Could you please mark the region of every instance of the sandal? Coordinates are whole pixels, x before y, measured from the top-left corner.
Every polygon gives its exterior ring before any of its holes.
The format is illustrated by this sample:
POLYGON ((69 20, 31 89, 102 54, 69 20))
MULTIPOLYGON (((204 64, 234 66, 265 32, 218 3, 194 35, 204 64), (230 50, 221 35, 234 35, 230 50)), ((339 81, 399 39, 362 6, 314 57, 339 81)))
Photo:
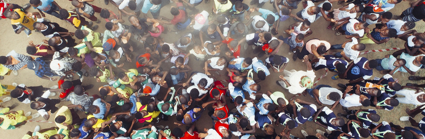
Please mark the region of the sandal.
POLYGON ((340 32, 336 32, 335 35, 340 36, 342 34, 340 32))

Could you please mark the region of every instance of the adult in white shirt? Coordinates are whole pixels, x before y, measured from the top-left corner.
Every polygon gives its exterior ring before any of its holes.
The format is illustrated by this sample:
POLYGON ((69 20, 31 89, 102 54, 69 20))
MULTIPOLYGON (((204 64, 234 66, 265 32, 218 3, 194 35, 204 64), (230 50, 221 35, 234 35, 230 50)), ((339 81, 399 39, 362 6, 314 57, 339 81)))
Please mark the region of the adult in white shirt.
POLYGON ((397 95, 401 95, 405 97, 397 97, 396 99, 401 103, 408 104, 412 104, 418 106, 425 104, 425 92, 421 90, 417 89, 418 90, 407 89, 403 89, 401 90, 396 92, 397 95))

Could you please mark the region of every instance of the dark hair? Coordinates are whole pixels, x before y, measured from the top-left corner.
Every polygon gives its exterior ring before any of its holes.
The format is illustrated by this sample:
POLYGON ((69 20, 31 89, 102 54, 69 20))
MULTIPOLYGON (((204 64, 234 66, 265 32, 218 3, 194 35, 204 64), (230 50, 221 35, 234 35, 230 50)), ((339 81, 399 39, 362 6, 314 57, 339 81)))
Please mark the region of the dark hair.
POLYGON ((198 84, 201 86, 206 87, 206 86, 208 83, 208 81, 204 78, 202 78, 199 82, 198 84))
POLYGON ((403 139, 413 139, 414 137, 414 136, 411 131, 412 130, 404 130, 402 133, 402 135, 403 139))
POLYGON ((59 134, 55 134, 51 136, 50 135, 49 139, 56 139, 56 136, 54 136, 59 134))
POLYGON ((148 104, 147 107, 147 112, 151 112, 155 111, 155 106, 154 106, 150 104, 148 104))
POLYGON ((226 17, 223 15, 218 15, 217 18, 217 22, 223 24, 226 22, 226 17))
POLYGON ((234 103, 235 102, 238 104, 242 104, 243 100, 244 99, 240 96, 238 96, 234 99, 234 103))
POLYGON ((32 109, 36 109, 34 110, 38 109, 36 107, 36 102, 32 102, 30 105, 31 110, 32 109))
POLYGON ((51 46, 57 46, 57 43, 55 42, 55 38, 53 37, 49 39, 48 44, 51 46))
POLYGON ((83 87, 80 85, 75 85, 74 88, 74 92, 75 94, 81 96, 79 95, 83 95, 84 91, 83 87))
POLYGON ((368 138, 370 135, 370 131, 369 130, 364 128, 360 128, 359 131, 361 137, 364 138, 368 138))
POLYGON ((397 30, 393 29, 389 29, 388 36, 391 37, 396 37, 397 35, 397 30))
POLYGON ((113 124, 115 123, 111 123, 109 127, 110 131, 113 132, 117 132, 118 130, 118 128, 113 124))
POLYGON ((276 39, 272 39, 274 40, 269 41, 269 46, 270 48, 275 49, 277 48, 277 45, 278 47, 280 42, 276 39))
POLYGON ((304 20, 302 24, 306 26, 310 26, 311 24, 312 23, 308 20, 304 20))
POLYGON ((212 96, 219 96, 220 94, 219 90, 217 89, 213 89, 211 92, 212 96))
POLYGON ((93 105, 89 106, 89 107, 88 111, 93 114, 97 111, 97 106, 93 105))
POLYGON ((280 65, 284 63, 283 62, 280 56, 276 55, 273 55, 273 59, 272 59, 274 64, 276 65, 280 65))
POLYGON ((369 116, 370 120, 373 122, 378 122, 380 120, 380 116, 379 115, 374 113, 370 113, 369 116))
POLYGON ((398 106, 399 105, 399 101, 396 99, 390 99, 390 105, 394 107, 394 106, 398 106))
POLYGON ((274 111, 276 109, 276 105, 272 103, 269 103, 269 104, 267 108, 268 111, 274 111))
POLYGON ((129 2, 128 5, 129 9, 130 9, 134 11, 135 10, 137 5, 135 1, 133 0, 129 2))
POLYGON ((183 137, 183 135, 184 135, 182 130, 180 128, 176 127, 172 130, 171 134, 172 132, 172 136, 173 135, 176 137, 183 137))
POLYGON ((296 127, 296 125, 294 121, 295 120, 291 120, 286 123, 286 124, 290 130, 291 129, 292 129, 296 127))
POLYGON ((302 117, 307 118, 309 118, 311 115, 310 110, 307 108, 303 107, 300 111, 302 117))
POLYGON ((257 75, 260 80, 265 80, 266 79, 266 75, 264 71, 258 71, 257 75))
POLYGON ((41 1, 39 0, 30 0, 30 4, 36 5, 40 4, 41 1))
POLYGON ((295 37, 297 38, 295 39, 304 40, 305 35, 303 34, 299 34, 295 37))
POLYGON ((265 21, 261 20, 259 21, 255 24, 256 29, 257 28, 261 28, 265 25, 265 21))
POLYGON ((170 13, 174 16, 176 16, 180 14, 180 12, 177 8, 173 7, 172 9, 171 7, 170 13))
POLYGON ((398 91, 402 89, 402 87, 399 83, 395 82, 392 86, 392 89, 396 91, 398 91))
POLYGON ((382 18, 389 19, 393 18, 392 17, 392 13, 390 12, 386 12, 382 14, 382 18))
POLYGON ((415 22, 409 21, 407 21, 404 25, 408 27, 409 29, 413 29, 415 26, 416 25, 415 22))
POLYGON ((185 45, 189 44, 189 41, 186 39, 184 39, 188 36, 184 36, 179 40, 180 44, 185 45))
POLYGON ((118 75, 118 78, 121 79, 125 77, 126 76, 127 76, 124 72, 120 72, 118 75))
POLYGON ((266 19, 267 23, 270 24, 274 24, 275 20, 276 20, 274 16, 270 14, 269 14, 266 19))
POLYGON ((44 24, 40 22, 34 22, 33 24, 33 28, 36 29, 37 24, 44 24))
POLYGON ((99 54, 95 52, 90 52, 91 59, 92 58, 94 58, 98 56, 99 54))
POLYGON ((170 50, 170 46, 167 44, 163 44, 162 48, 160 49, 164 52, 169 52, 170 50))
POLYGON ((99 90, 99 92, 102 97, 107 96, 107 95, 109 92, 103 88, 99 90))
POLYGON ((238 23, 236 26, 237 30, 241 30, 245 32, 245 28, 246 26, 242 23, 238 23))
POLYGON ((246 63, 249 65, 253 64, 252 63, 252 58, 245 58, 244 61, 246 63))
POLYGON ((225 118, 226 117, 226 113, 222 110, 217 110, 217 113, 216 114, 218 118, 225 118))
POLYGON ((76 48, 70 47, 72 48, 69 48, 67 53, 71 56, 77 55, 78 51, 78 49, 76 48))
POLYGON ((287 8, 282 8, 281 10, 281 14, 284 15, 289 15, 290 14, 290 10, 287 8))
POLYGON ((32 55, 36 54, 37 50, 36 48, 31 46, 27 46, 26 50, 28 54, 32 55))
POLYGON ((337 118, 334 120, 338 120, 338 126, 341 126, 345 124, 345 120, 341 118, 337 118))
POLYGON ((216 30, 217 26, 216 24, 211 24, 207 27, 215 30, 216 30))
POLYGON ((194 99, 199 97, 199 91, 196 89, 192 89, 190 92, 190 96, 194 99))
POLYGON ((329 3, 325 3, 322 5, 322 9, 326 11, 330 10, 332 7, 333 6, 329 3))
POLYGON ((399 3, 403 0, 397 0, 397 3, 399 3))
POLYGON ((82 64, 80 61, 76 61, 78 62, 73 63, 72 68, 73 71, 80 71, 81 70, 83 65, 82 64))
POLYGON ((110 17, 110 13, 109 10, 106 9, 102 9, 100 13, 100 16, 105 19, 106 19, 110 17))
POLYGON ((243 8, 243 3, 240 1, 236 1, 234 4, 235 8, 243 8))
POLYGON ((239 125, 243 128, 247 127, 250 123, 248 119, 243 117, 241 119, 240 117, 239 125))
POLYGON ((170 103, 166 102, 162 105, 161 110, 165 112, 166 111, 168 111, 170 107, 170 103))
POLYGON ((271 40, 272 38, 272 34, 268 32, 265 32, 264 34, 264 38, 266 41, 267 42, 271 40))
POLYGON ((378 62, 375 60, 369 60, 368 63, 369 63, 369 67, 372 68, 376 68, 378 66, 378 62))
POLYGON ((325 45, 321 45, 317 48, 317 52, 320 56, 321 55, 327 52, 326 47, 325 45))
POLYGON ((109 30, 111 30, 113 27, 114 23, 110 22, 108 22, 105 24, 105 28, 109 30))
POLYGON ((395 133, 393 133, 389 132, 389 133, 384 134, 383 138, 386 139, 395 139, 396 137, 395 133))
POLYGON ((74 84, 70 81, 64 81, 61 86, 62 86, 63 89, 68 89, 72 87, 73 85, 74 84))
POLYGON ((176 115, 176 120, 178 121, 182 121, 183 120, 183 116, 181 115, 176 115))
POLYGON ((72 2, 71 2, 74 7, 76 7, 81 3, 77 0, 72 0, 72 2))
MULTIPOLYGON (((91 127, 95 124, 90 122, 91 120, 88 119, 84 122, 84 126, 87 127, 91 127)), ((93 116, 93 118, 94 118, 94 117, 93 116)), ((91 119, 91 118, 90 117, 90 119, 91 119)))
POLYGON ((420 60, 421 64, 425 64, 425 56, 421 56, 423 57, 421 61, 420 60))
POLYGON ((144 117, 143 116, 140 112, 136 112, 138 113, 135 113, 135 117, 136 119, 140 119, 144 117))
POLYGON ((361 51, 365 49, 366 47, 366 45, 362 43, 359 43, 357 49, 358 47, 358 51, 361 51))
POLYGON ((10 92, 10 94, 12 98, 16 98, 22 95, 23 92, 20 92, 18 88, 16 88, 10 92))
POLYGON ((256 84, 257 90, 256 89, 257 92, 261 90, 261 86, 258 84, 256 84))
POLYGON ((366 106, 364 107, 370 106, 371 102, 370 99, 366 99, 361 102, 362 106, 366 106))
POLYGON ((162 1, 160 0, 151 0, 151 2, 152 4, 157 5, 161 4, 162 1))
POLYGON ((129 111, 133 106, 133 104, 131 103, 124 103, 122 107, 122 110, 125 111, 129 111))
POLYGON ((63 123, 66 119, 66 117, 62 115, 58 115, 55 119, 55 122, 61 124, 59 123, 63 123))
POLYGON ((335 92, 331 92, 329 95, 329 98, 334 101, 338 101, 341 97, 339 93, 335 92))
POLYGON ((69 13, 66 9, 62 9, 59 11, 60 17, 62 20, 69 18, 67 17, 69 17, 69 13))
POLYGON ((79 39, 84 39, 86 37, 84 33, 81 29, 77 29, 75 32, 75 37, 79 39))
POLYGON ((236 124, 232 123, 233 124, 229 124, 229 130, 233 132, 237 131, 237 128, 236 124))
POLYGON ((75 128, 71 130, 69 134, 70 137, 79 137, 80 133, 79 129, 75 129, 75 128))

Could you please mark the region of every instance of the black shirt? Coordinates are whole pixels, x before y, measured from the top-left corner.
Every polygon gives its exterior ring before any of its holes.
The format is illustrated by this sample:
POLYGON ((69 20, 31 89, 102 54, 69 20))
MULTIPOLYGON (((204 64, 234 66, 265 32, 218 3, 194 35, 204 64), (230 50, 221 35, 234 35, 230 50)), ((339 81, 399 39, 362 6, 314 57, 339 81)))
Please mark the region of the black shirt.
POLYGON ((132 34, 138 34, 142 36, 146 33, 147 33, 148 30, 147 30, 149 27, 150 26, 146 24, 147 20, 146 18, 139 18, 138 21, 139 19, 139 23, 141 27, 141 29, 138 29, 138 28, 134 26, 130 26, 130 30, 132 34))
POLYGON ((56 32, 68 32, 68 30, 59 26, 59 24, 50 22, 42 22, 43 24, 47 26, 47 29, 46 30, 42 30, 41 33, 45 36, 51 35, 55 33, 56 32))
POLYGON ((415 18, 420 19, 424 19, 425 17, 425 5, 422 1, 422 3, 419 3, 417 6, 413 7, 412 14, 413 14, 415 18))

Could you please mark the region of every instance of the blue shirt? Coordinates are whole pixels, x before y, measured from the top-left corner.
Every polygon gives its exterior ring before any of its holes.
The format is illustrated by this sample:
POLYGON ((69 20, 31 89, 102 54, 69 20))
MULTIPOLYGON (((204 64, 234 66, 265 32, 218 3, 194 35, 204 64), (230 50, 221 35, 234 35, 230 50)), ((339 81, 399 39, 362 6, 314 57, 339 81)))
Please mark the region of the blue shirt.
POLYGON ((255 113, 255 119, 257 122, 260 128, 263 129, 265 125, 270 124, 272 123, 268 116, 266 115, 260 115, 259 113, 255 113))
POLYGON ((326 68, 327 68, 331 71, 336 71, 335 62, 339 62, 343 64, 347 67, 348 66, 348 62, 342 59, 334 57, 333 55, 326 55, 324 56, 326 60, 326 68))
POLYGON ((379 136, 383 136, 386 134, 376 134, 376 132, 383 132, 387 131, 392 132, 391 127, 388 123, 389 122, 383 121, 382 123, 382 127, 381 125, 374 134, 376 135, 374 136, 379 135, 377 137, 381 139, 384 139, 381 137, 379 136))
POLYGON ((54 74, 50 68, 50 63, 46 63, 41 57, 38 58, 34 61, 38 63, 41 65, 41 69, 38 68, 40 67, 35 67, 35 69, 34 70, 36 75, 41 78, 45 76, 51 77, 54 76, 58 76, 55 72, 54 74))
POLYGON ((420 128, 422 132, 425 132, 425 117, 423 118, 422 119, 419 123, 418 127, 420 128))
MULTIPOLYGON (((267 19, 267 16, 270 15, 274 16, 275 17, 275 21, 277 21, 279 18, 279 16, 271 11, 266 9, 261 8, 260 7, 258 11, 262 14, 260 15, 265 19, 267 19)), ((269 24, 270 26, 274 24, 269 24)))
POLYGON ((373 70, 368 70, 364 68, 364 64, 369 60, 366 58, 362 57, 354 61, 354 64, 351 69, 346 69, 350 71, 347 74, 347 75, 346 79, 353 80, 363 77, 363 79, 367 79, 371 77, 373 73, 373 70))
POLYGON ((262 71, 264 72, 266 76, 270 75, 270 73, 268 69, 263 63, 262 61, 258 60, 254 62, 253 60, 252 66, 253 70, 257 73, 259 72, 257 71, 262 71))
MULTIPOLYGON (((51 7, 52 8, 54 0, 40 0, 42 4, 40 6, 36 7, 38 9, 45 12, 50 11, 51 7)), ((35 7, 34 8, 35 10, 35 7)))
POLYGON ((382 37, 380 34, 380 32, 377 32, 374 30, 370 33, 371 35, 375 40, 380 41, 385 39, 389 39, 391 37, 382 37))
POLYGON ((246 81, 244 85, 242 87, 243 90, 246 91, 251 95, 252 93, 256 93, 257 92, 252 90, 248 87, 251 85, 256 83, 255 82, 254 80, 250 80, 246 81))
POLYGON ((266 109, 266 107, 265 109, 263 105, 269 103, 269 104, 273 104, 273 102, 267 95, 263 94, 262 96, 263 96, 257 104, 257 108, 259 109, 259 114, 263 115, 267 115, 269 112, 270 111, 266 109))
POLYGON ((279 119, 279 123, 285 126, 286 126, 287 121, 291 121, 291 120, 295 122, 295 127, 299 126, 298 125, 298 123, 293 120, 289 115, 283 112, 282 112, 278 114, 279 119))
POLYGON ((81 134, 82 135, 78 138, 81 139, 87 138, 91 131, 92 130, 87 131, 87 132, 83 130, 83 128, 84 124, 87 119, 85 119, 81 122, 83 123, 79 126, 78 130, 79 130, 81 134))
POLYGON ((309 118, 313 116, 316 112, 317 110, 317 106, 314 104, 309 105, 303 104, 302 103, 303 108, 305 108, 309 109, 310 113, 310 116, 305 118, 305 117, 302 116, 300 111, 297 110, 296 113, 297 113, 297 117, 295 119, 299 124, 303 124, 308 121, 309 118))
POLYGON ((102 100, 99 98, 95 100, 94 99, 93 105, 97 106, 99 109, 99 113, 95 114, 93 114, 94 117, 98 119, 103 119, 106 112, 106 104, 100 101, 102 100))
POLYGON ((245 97, 243 91, 240 87, 236 87, 232 90, 234 91, 230 91, 230 94, 233 100, 237 97, 240 96, 244 99, 242 100, 245 101, 245 97))
POLYGON ((135 93, 133 93, 130 97, 130 99, 129 99, 132 104, 132 108, 130 109, 130 113, 133 114, 135 114, 137 112, 137 108, 136 103, 137 103, 137 99, 135 95, 135 93))
POLYGON ((235 69, 242 72, 245 70, 250 69, 252 68, 252 64, 247 67, 242 67, 242 64, 245 58, 234 58, 236 59, 232 59, 231 61, 235 61, 237 63, 233 64, 229 64, 228 67, 230 69, 235 69))
POLYGON ((368 128, 372 123, 372 122, 367 116, 367 114, 372 114, 370 113, 376 114, 376 111, 372 109, 368 109, 367 111, 359 112, 358 115, 355 115, 358 117, 359 121, 363 123, 363 127, 368 128))
POLYGON ((153 9, 150 9, 155 5, 151 3, 150 0, 145 0, 143 4, 142 10, 141 11, 146 14, 150 11, 152 12, 150 13, 156 13, 160 11, 161 5, 160 3, 157 8, 153 9))
POLYGON ((383 102, 384 101, 387 99, 390 99, 390 96, 388 94, 384 93, 382 93, 377 99, 378 103, 382 102, 383 104, 386 106, 381 106, 381 107, 386 109, 384 110, 392 110, 393 108, 393 106, 389 105, 388 105, 384 103, 383 102))

